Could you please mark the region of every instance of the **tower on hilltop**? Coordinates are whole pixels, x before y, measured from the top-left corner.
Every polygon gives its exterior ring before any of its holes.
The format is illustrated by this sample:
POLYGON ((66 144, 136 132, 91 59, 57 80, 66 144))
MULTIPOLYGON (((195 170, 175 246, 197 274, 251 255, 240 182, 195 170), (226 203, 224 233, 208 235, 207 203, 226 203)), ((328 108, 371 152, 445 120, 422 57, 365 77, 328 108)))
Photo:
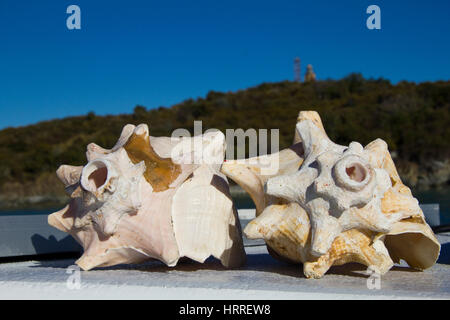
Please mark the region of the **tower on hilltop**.
POLYGON ((313 68, 311 64, 308 64, 307 66, 307 70, 305 76, 305 82, 312 82, 316 81, 316 74, 314 72, 313 68))
POLYGON ((301 82, 301 73, 300 62, 300 58, 298 57, 297 56, 294 60, 294 80, 297 82, 301 82))

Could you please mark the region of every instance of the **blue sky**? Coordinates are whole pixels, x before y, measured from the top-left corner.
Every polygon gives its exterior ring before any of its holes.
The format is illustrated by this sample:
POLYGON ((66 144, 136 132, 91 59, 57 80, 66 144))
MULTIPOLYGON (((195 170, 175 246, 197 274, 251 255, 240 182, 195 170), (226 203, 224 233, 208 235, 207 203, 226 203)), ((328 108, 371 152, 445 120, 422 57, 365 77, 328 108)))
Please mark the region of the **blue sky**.
POLYGON ((96 114, 130 113, 137 103, 150 108, 169 106, 189 98, 205 96, 208 91, 235 91, 263 83, 293 79, 293 59, 297 56, 301 57, 303 74, 307 63, 312 64, 319 79, 340 78, 351 72, 360 72, 366 77, 383 77, 395 82, 402 80, 417 81, 449 80, 450 76, 450 24, 449 19, 450 1, 381 1, 377 0, 305 1, 233 1, 138 1, 132 0, 122 1, 46 0, 36 1, 0 0, 0 128, 25 125, 45 120, 83 114, 93 110, 96 114), (66 7, 76 3, 81 9, 81 30, 67 30, 66 25, 66 7), (366 25, 366 7, 376 3, 381 9, 381 30, 367 30, 366 25))

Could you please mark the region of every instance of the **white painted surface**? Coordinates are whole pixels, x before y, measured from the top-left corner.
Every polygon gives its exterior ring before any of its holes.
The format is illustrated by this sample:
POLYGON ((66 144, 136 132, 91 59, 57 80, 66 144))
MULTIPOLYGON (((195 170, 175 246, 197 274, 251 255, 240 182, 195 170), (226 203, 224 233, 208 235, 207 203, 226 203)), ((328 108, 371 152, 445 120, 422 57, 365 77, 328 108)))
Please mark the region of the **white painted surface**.
POLYGON ((248 220, 253 219, 255 218, 256 210, 254 209, 239 209, 238 211, 238 215, 241 220, 248 220))
POLYGON ((98 285, 94 286, 88 285, 79 290, 69 290, 61 287, 61 284, 38 283, 33 286, 25 285, 17 285, 12 288, 10 287, 5 288, 0 284, 0 290, 7 289, 8 293, 7 295, 0 294, 0 298, 5 300, 12 299, 49 300, 47 299, 63 300, 67 299, 74 300, 96 299, 105 300, 184 300, 282 300, 293 300, 334 299, 341 300, 345 299, 354 300, 377 299, 387 300, 402 299, 428 299, 420 297, 376 295, 369 296, 365 295, 325 293, 295 292, 279 291, 275 294, 269 290, 249 290, 197 288, 196 289, 180 287, 173 288, 157 287, 145 287, 132 285, 124 287, 109 285, 98 285))
MULTIPOLYGON (((70 290, 67 286, 67 280, 70 275, 66 273, 67 268, 74 264, 75 259, 5 263, 0 263, 0 299, 417 299, 450 299, 450 234, 439 234, 438 238, 442 245, 440 262, 425 272, 416 271, 401 265, 394 268, 381 278, 381 290, 368 290, 367 285, 368 276, 363 266, 352 264, 332 268, 321 280, 304 279, 300 265, 292 265, 277 261, 269 255, 262 241, 244 239, 247 255, 247 265, 241 269, 229 270, 223 268, 217 260, 209 259, 204 265, 186 260, 172 269, 156 261, 135 265, 124 265, 81 272, 81 288, 70 290)), ((254 209, 244 209, 238 211, 243 226, 254 217, 254 209)))
POLYGON ((368 290, 367 285, 367 276, 363 267, 354 264, 332 268, 321 280, 305 279, 302 275, 301 266, 282 263, 269 256, 264 246, 246 247, 248 260, 247 265, 241 269, 231 270, 224 269, 217 260, 210 259, 204 264, 186 261, 173 268, 169 268, 158 262, 150 262, 138 265, 124 265, 81 272, 81 289, 69 290, 66 283, 69 276, 66 272, 67 267, 75 263, 72 259, 48 261, 32 261, 0 264, 0 299, 417 299, 450 299, 450 265, 437 264, 432 268, 423 272, 417 272, 405 267, 398 266, 381 277, 381 290, 368 290))

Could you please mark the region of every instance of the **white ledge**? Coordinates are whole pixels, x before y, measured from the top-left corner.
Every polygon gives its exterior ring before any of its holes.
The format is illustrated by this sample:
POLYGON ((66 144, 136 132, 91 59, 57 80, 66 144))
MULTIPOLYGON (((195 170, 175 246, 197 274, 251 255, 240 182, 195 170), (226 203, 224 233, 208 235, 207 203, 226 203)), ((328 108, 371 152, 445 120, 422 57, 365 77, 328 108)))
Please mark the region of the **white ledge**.
MULTIPOLYGON (((353 299, 450 299, 450 265, 438 263, 431 268, 422 272, 416 271, 404 266, 396 266, 381 278, 380 289, 368 289, 367 284, 368 277, 363 266, 355 264, 350 264, 338 267, 332 267, 322 279, 307 279, 303 277, 301 265, 292 265, 277 261, 268 255, 265 245, 246 246, 248 262, 246 266, 239 269, 230 270, 223 268, 217 260, 211 259, 202 264, 191 261, 185 261, 172 268, 155 261, 137 265, 123 265, 80 272, 80 289, 69 289, 67 282, 71 274, 66 273, 68 267, 74 264, 74 259, 43 261, 31 261, 0 264, 0 299, 353 299)), ((450 235, 438 237, 449 245, 450 235)))

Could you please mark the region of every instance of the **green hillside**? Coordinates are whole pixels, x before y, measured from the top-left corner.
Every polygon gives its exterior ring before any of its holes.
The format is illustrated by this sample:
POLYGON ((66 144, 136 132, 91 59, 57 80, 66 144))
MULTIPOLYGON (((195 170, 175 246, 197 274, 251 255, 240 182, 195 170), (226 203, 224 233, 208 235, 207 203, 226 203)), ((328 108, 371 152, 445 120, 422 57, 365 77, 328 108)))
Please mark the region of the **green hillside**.
POLYGON ((223 130, 230 128, 280 128, 280 149, 289 146, 292 141, 297 114, 301 110, 314 110, 319 111, 330 139, 342 144, 357 141, 366 144, 376 138, 382 138, 388 143, 391 151, 395 151, 395 160, 406 183, 412 186, 434 186, 448 183, 450 175, 449 163, 450 151, 450 81, 442 81, 421 83, 401 82, 395 85, 384 79, 364 79, 360 74, 352 74, 340 80, 328 80, 311 83, 299 83, 287 81, 276 83, 265 83, 249 89, 226 93, 210 91, 206 97, 195 100, 190 99, 169 108, 148 109, 138 105, 132 114, 109 116, 98 116, 93 113, 87 115, 43 122, 19 128, 8 128, 0 131, 0 206, 8 200, 32 196, 59 196, 64 190, 53 174, 60 164, 81 165, 85 163, 85 148, 88 143, 93 142, 108 148, 115 143, 123 126, 128 123, 147 123, 153 136, 170 135, 175 128, 186 128, 192 131, 194 120, 203 120, 203 129, 212 128, 223 130))

